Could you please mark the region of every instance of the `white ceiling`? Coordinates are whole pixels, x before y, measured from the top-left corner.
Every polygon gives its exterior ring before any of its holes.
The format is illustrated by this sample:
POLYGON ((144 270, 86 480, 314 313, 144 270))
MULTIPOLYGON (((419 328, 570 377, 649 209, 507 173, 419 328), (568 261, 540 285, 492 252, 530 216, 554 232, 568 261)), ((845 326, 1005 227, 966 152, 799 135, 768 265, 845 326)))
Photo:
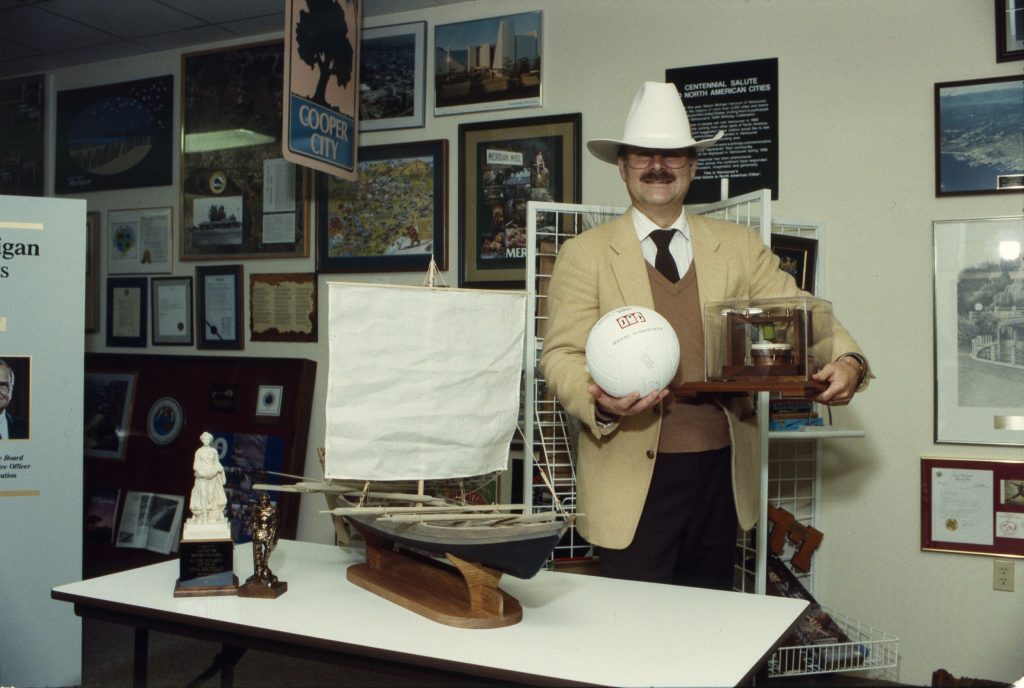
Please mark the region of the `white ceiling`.
MULTIPOLYGON (((195 45, 283 31, 285 0, 0 0, 0 78, 44 72, 81 64, 140 55, 150 52, 186 48, 195 45)), ((364 17, 411 11, 470 0, 363 0, 364 17)))

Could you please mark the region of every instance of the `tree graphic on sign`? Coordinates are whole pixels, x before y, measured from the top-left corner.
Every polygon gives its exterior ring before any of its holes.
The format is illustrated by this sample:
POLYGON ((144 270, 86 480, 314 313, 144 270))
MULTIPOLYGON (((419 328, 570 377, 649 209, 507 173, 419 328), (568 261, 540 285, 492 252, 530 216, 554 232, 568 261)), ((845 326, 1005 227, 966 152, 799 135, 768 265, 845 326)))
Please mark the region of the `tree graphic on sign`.
POLYGON ((297 53, 303 62, 318 70, 319 76, 315 92, 309 99, 326 107, 331 107, 326 98, 326 92, 329 81, 333 76, 341 87, 346 87, 352 77, 354 52, 349 36, 344 10, 337 0, 306 0, 308 11, 300 11, 296 29, 297 53))

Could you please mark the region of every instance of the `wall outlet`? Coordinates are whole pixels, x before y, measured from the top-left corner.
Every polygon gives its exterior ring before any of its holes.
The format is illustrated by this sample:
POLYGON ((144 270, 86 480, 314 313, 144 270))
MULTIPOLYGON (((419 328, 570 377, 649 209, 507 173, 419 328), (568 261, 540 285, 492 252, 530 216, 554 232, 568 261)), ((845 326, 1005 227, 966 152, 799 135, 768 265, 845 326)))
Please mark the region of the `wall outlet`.
POLYGON ((994 561, 993 584, 993 589, 999 591, 1014 592, 1014 580, 1015 574, 1013 561, 995 559, 994 561))

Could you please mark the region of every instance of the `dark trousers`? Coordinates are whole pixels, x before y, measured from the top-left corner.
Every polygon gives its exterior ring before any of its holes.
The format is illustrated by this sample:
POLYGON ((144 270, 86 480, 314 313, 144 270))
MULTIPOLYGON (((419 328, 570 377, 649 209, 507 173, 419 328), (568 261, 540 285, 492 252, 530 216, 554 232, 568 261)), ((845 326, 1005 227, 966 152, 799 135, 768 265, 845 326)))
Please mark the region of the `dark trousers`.
POLYGON ((732 589, 737 529, 737 520, 731 478, 731 448, 693 453, 658 453, 650 487, 634 539, 627 548, 620 550, 595 547, 602 575, 615 578, 728 590, 732 589))

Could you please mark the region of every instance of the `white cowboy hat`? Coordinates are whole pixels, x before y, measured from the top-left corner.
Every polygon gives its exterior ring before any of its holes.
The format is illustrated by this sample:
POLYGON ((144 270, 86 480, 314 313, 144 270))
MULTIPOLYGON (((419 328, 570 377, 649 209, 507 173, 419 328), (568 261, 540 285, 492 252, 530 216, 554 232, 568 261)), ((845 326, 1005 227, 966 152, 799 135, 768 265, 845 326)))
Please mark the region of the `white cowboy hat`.
POLYGON ((724 136, 724 131, 720 131, 712 138, 699 141, 693 139, 687 114, 679 93, 673 83, 645 82, 637 93, 626 121, 622 140, 604 139, 595 139, 587 142, 587 148, 594 156, 603 161, 616 164, 620 147, 625 145, 645 148, 662 149, 692 148, 699 152, 713 145, 724 136))

